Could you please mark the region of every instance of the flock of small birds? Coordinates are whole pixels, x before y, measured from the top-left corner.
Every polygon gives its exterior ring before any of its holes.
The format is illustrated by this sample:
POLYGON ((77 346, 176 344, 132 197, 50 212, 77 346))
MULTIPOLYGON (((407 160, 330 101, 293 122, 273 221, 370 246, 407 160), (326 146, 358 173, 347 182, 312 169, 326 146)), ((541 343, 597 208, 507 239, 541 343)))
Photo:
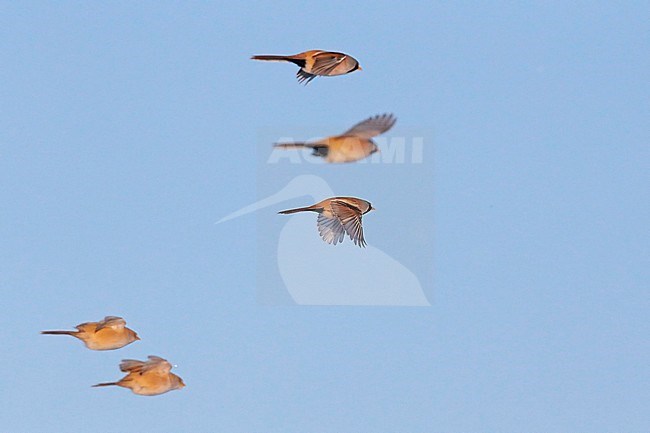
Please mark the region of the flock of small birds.
MULTIPOLYGON (((131 389, 134 394, 149 396, 162 394, 172 390, 184 388, 185 384, 181 378, 171 372, 172 366, 167 360, 157 356, 148 356, 148 361, 125 359, 118 365, 121 371, 127 373, 125 377, 115 382, 98 383, 93 387, 118 386, 131 389)), ((136 332, 126 327, 126 322, 122 317, 108 316, 98 322, 88 322, 77 325, 75 331, 58 330, 40 332, 47 335, 70 335, 82 341, 88 349, 102 351, 119 349, 140 339, 136 332)))
MULTIPOLYGON (((284 149, 311 149, 314 156, 323 158, 327 163, 351 163, 368 157, 380 149, 371 139, 389 130, 397 120, 391 113, 371 117, 355 125, 344 133, 311 142, 276 143, 274 147, 284 149)), ((316 212, 318 230, 322 239, 330 245, 342 242, 346 234, 359 247, 366 247, 362 224, 362 216, 374 209, 369 201, 353 197, 331 197, 309 206, 281 211, 280 214, 291 214, 301 212, 316 212)), ((118 368, 127 375, 117 381, 98 383, 92 387, 117 386, 127 388, 137 395, 152 396, 183 388, 185 384, 180 377, 171 372, 173 365, 163 358, 150 355, 146 361, 123 359, 118 368)), ((306 85, 318 76, 334 76, 347 74, 362 69, 356 59, 344 53, 318 50, 311 50, 293 55, 254 55, 253 60, 290 62, 300 66, 297 75, 298 81, 306 85)), ((108 316, 101 321, 78 324, 75 331, 57 330, 40 332, 47 335, 70 335, 82 341, 88 349, 99 351, 120 349, 140 339, 136 332, 126 327, 126 322, 122 317, 108 316)))
MULTIPOLYGON (((397 122, 392 113, 374 116, 360 122, 340 135, 332 136, 312 142, 275 143, 275 148, 290 149, 308 148, 312 150, 312 155, 324 158, 327 163, 351 163, 368 157, 380 149, 371 139, 389 130, 397 122)), ((290 214, 298 212, 309 211, 318 213, 317 226, 321 238, 330 245, 342 242, 346 233, 358 247, 366 247, 362 224, 362 216, 374 209, 369 201, 353 197, 331 197, 310 206, 282 211, 279 214, 290 214)), ((299 66, 297 77, 299 82, 306 84, 318 76, 334 76, 347 74, 362 69, 357 60, 351 56, 344 53, 318 50, 312 50, 293 55, 254 55, 252 60, 290 62, 299 66)))

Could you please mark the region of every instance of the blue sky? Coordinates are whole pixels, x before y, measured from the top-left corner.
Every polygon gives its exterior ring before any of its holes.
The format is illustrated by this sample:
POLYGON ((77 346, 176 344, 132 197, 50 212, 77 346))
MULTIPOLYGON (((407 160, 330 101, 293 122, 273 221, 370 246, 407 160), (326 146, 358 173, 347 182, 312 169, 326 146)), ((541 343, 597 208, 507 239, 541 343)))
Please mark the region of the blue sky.
POLYGON ((336 2, 278 2, 253 6, 212 2, 4 2, 0 4, 0 263, 2 370, 0 374, 0 426, 8 432, 158 431, 235 432, 645 432, 650 429, 649 312, 650 258, 650 81, 648 2, 520 4, 509 2, 455 3, 336 2), (387 176, 380 166, 313 167, 328 176, 336 191, 367 195, 379 210, 366 218, 367 242, 399 258, 421 274, 430 307, 297 306, 286 300, 260 303, 260 272, 273 268, 258 252, 267 227, 281 229, 274 211, 304 204, 302 198, 220 225, 216 220, 261 198, 265 171, 258 161, 271 144, 259 138, 269 133, 325 135, 342 131, 363 118, 390 111, 400 118, 390 135, 422 134, 433 157, 401 176, 387 176), (138 397, 123 389, 92 389, 90 385, 119 378, 118 360, 153 354, 169 358, 188 387, 154 398, 138 397), (344 77, 317 79, 305 88, 297 84, 293 65, 253 63, 252 54, 294 53, 313 48, 345 51, 358 58, 364 70, 344 77), (122 315, 143 339, 119 351, 93 353, 71 338, 39 336, 41 329, 65 328, 106 315, 122 315), (424 243, 408 235, 416 229, 423 233, 424 243))

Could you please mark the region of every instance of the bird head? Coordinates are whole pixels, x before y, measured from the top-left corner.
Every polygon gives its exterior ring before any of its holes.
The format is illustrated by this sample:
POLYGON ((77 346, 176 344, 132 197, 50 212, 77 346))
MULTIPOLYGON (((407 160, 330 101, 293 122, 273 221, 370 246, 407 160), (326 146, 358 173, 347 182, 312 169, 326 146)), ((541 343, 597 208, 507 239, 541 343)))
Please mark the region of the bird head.
POLYGON ((358 207, 362 214, 366 214, 374 210, 376 210, 375 209, 369 201, 361 199, 356 199, 359 203, 358 202, 358 207))
POLYGON ((174 389, 181 389, 185 387, 186 386, 184 382, 180 377, 176 375, 172 375, 173 385, 172 385, 174 389))

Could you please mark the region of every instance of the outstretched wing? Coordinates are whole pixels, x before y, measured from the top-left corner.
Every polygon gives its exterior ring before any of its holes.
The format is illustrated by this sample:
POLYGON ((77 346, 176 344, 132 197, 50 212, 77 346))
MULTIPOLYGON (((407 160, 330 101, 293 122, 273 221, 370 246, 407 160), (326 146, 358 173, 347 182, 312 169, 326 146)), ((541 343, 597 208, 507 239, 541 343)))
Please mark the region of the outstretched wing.
POLYGON ((131 372, 135 373, 140 372, 145 363, 145 362, 137 360, 129 359, 125 359, 120 363, 119 367, 122 372, 131 372))
POLYGON ((337 217, 328 217, 323 214, 325 213, 320 213, 317 220, 317 224, 320 236, 326 243, 335 245, 343 240, 345 233, 345 229, 337 217))
POLYGON ((345 231, 353 242, 360 247, 365 247, 366 244, 363 233, 361 210, 343 201, 337 200, 332 200, 331 205, 332 212, 337 218, 345 231))
POLYGON ((371 117, 357 124, 342 134, 344 136, 354 136, 369 139, 388 131, 395 123, 397 119, 391 114, 384 114, 371 117))
POLYGON ((160 357, 156 356, 148 356, 148 361, 144 363, 142 368, 141 373, 146 373, 167 374, 171 371, 172 367, 171 363, 164 359, 160 357))
POLYGON ((104 328, 111 328, 114 330, 119 330, 124 328, 127 322, 123 318, 114 316, 106 316, 102 321, 98 322, 95 331, 96 332, 104 328))

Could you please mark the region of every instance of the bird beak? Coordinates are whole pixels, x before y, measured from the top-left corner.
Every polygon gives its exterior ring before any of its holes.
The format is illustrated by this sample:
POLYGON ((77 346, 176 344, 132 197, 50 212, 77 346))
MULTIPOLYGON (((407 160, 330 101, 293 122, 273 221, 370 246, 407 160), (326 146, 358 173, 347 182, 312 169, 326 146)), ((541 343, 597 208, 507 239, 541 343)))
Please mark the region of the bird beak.
POLYGON ((358 70, 361 71, 364 69, 359 65, 358 70))
POLYGON ((370 210, 373 211, 375 211, 377 209, 371 206, 370 210))
POLYGON ((137 334, 135 337, 136 340, 141 340, 141 339, 137 334))

